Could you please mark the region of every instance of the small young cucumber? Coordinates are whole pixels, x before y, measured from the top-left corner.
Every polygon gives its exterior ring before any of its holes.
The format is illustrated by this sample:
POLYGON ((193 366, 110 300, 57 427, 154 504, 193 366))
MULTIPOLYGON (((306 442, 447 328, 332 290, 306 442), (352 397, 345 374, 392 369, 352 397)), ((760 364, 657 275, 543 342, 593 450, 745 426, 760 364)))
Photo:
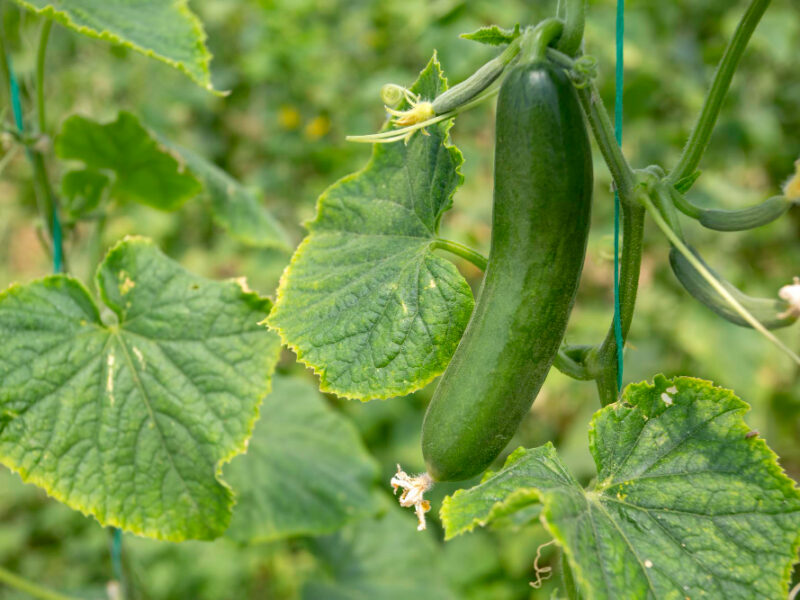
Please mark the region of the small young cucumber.
MULTIPOLYGON (((670 252, 670 264, 675 275, 685 289, 697 300, 728 321, 743 327, 751 327, 711 286, 683 255, 673 247, 670 252)), ((745 294, 735 286, 718 275, 713 269, 708 266, 694 249, 690 248, 693 253, 744 308, 768 329, 776 329, 790 325, 796 321, 797 317, 792 311, 788 311, 789 305, 785 300, 753 297, 745 294)))
POLYGON ((482 66, 467 79, 447 90, 433 100, 432 107, 434 114, 439 115, 464 105, 489 87, 504 71, 511 61, 512 62, 519 52, 522 38, 518 37, 510 43, 508 47, 499 55, 482 66))
POLYGON ((785 196, 774 196, 758 204, 740 209, 727 210, 706 208, 695 205, 690 200, 679 193, 677 189, 672 189, 671 194, 676 206, 684 213, 696 219, 706 228, 718 231, 744 231, 765 225, 779 218, 798 202, 785 196))
POLYGON ((743 231, 759 227, 775 221, 788 211, 796 203, 783 196, 774 196, 756 205, 736 210, 710 209, 700 209, 699 222, 707 228, 718 231, 743 231))
POLYGON ((440 380, 426 414, 422 434, 422 446, 428 472, 437 481, 467 479, 484 471, 508 443, 534 400, 559 349, 574 300, 584 260, 590 217, 592 182, 591 152, 585 124, 574 87, 564 70, 541 59, 511 68, 501 87, 497 106, 493 222, 489 261, 471 319, 447 369, 440 380))

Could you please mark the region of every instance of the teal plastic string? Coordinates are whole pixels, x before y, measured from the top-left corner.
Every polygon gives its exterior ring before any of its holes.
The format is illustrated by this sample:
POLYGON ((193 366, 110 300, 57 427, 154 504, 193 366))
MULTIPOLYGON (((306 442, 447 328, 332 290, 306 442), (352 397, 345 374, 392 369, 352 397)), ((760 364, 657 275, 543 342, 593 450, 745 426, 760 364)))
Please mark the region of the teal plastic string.
POLYGON ((9 82, 11 95, 12 111, 17 129, 22 133, 23 131, 23 121, 20 92, 18 82, 15 75, 10 55, 7 58, 7 66, 9 77, 9 82))
MULTIPOLYGON (((15 74, 10 56, 7 56, 6 61, 9 77, 9 83, 11 98, 12 110, 16 126, 21 135, 24 133, 24 123, 22 111, 21 96, 18 81, 15 74)), ((52 209, 53 210, 52 219, 53 257, 53 269, 54 273, 60 273, 63 268, 62 245, 62 230, 57 207, 54 202, 52 209)), ((31 150, 26 147, 26 153, 32 161, 31 150)))
POLYGON ((122 533, 120 529, 116 528, 112 528, 111 558, 114 577, 117 581, 122 582, 123 580, 122 551, 122 533))
MULTIPOLYGON (((614 329, 617 350, 617 389, 622 390, 623 372, 623 340, 621 322, 620 291, 620 267, 619 262, 620 240, 620 200, 618 192, 615 188, 614 221, 614 329)), ((622 144, 624 61, 624 0, 617 0, 616 23, 616 53, 615 76, 615 136, 618 144, 622 144)))

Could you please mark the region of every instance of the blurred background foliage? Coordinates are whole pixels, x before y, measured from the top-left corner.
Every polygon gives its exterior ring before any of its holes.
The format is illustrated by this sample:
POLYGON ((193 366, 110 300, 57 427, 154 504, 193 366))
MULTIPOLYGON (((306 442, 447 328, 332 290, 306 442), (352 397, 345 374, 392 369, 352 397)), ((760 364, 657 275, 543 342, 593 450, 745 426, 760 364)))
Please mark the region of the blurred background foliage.
MULTIPOLYGON (((457 36, 486 24, 531 23, 552 13, 555 3, 481 0, 192 0, 191 5, 206 25, 215 86, 231 93, 223 97, 211 95, 168 67, 131 52, 55 27, 49 49, 46 93, 51 131, 74 112, 109 121, 123 108, 138 114, 149 127, 215 162, 255 191, 298 243, 303 235, 302 222, 313 216, 316 198, 328 185, 365 164, 371 148, 344 142, 345 134, 375 132, 384 118, 378 91, 385 82, 410 83, 435 49, 452 84, 466 77, 495 52, 457 36)), ((312 598, 549 598, 558 588, 551 580, 538 590, 530 587, 537 547, 550 539, 538 524, 521 521, 442 544, 436 518, 429 534, 415 534, 413 517, 391 506, 387 483, 399 461, 408 472, 423 469, 418 432, 431 388, 405 398, 359 404, 330 397, 330 403, 352 419, 383 468, 374 492, 385 498, 385 511, 375 519, 354 523, 336 535, 246 547, 227 540, 175 545, 126 536, 124 557, 129 598, 177 599, 312 598)), ((753 407, 747 421, 765 437, 792 478, 800 479, 800 371, 757 334, 720 320, 685 294, 668 269, 666 242, 652 226, 648 230, 638 307, 626 356, 626 382, 650 379, 657 372, 698 376, 734 390, 753 407)), ((760 25, 740 69, 706 157, 693 197, 709 206, 740 207, 776 194, 800 155, 800 10, 794 0, 776 0, 760 25)), ((674 163, 704 97, 706 86, 746 3, 721 0, 662 2, 628 1, 624 149, 635 166, 674 163)), ((2 469, 0 473, 0 564, 26 577, 85 598, 102 598, 111 575, 108 532, 2 469)), ((252 288, 272 295, 289 253, 244 247, 215 226, 203 203, 188 203, 176 213, 162 213, 140 205, 112 205, 102 240, 92 240, 92 224, 78 226, 65 241, 71 272, 87 281, 102 249, 126 234, 146 234, 190 270, 215 278, 246 275, 252 288)), ((690 238, 714 267, 751 294, 771 296, 800 271, 800 209, 779 221, 750 233, 709 233, 687 222, 690 238)), ((593 387, 553 372, 510 448, 554 441, 571 469, 590 481, 595 468, 587 447, 586 427, 598 404, 593 387)), ((445 235, 488 252, 492 178, 493 107, 487 104, 459 117, 451 135, 466 156, 465 181, 444 221, 445 235)), ((39 242, 31 174, 21 152, 10 159, 0 183, 0 288, 49 273, 49 258, 39 242)), ((612 199, 609 176, 598 154, 593 227, 583 280, 567 338, 572 343, 596 342, 603 336, 611 318, 612 199)), ((31 94, 39 20, 2 1, 2 29, 25 92, 31 94)), ((613 0, 589 2, 586 51, 600 58, 600 90, 608 107, 613 103, 613 0)), ((312 377, 286 353, 279 368, 300 377, 312 377)), ((791 347, 798 347, 798 327, 778 333, 791 347)), ((440 485, 432 498, 435 509, 454 486, 440 485)), ((476 287, 481 273, 461 262, 462 271, 476 287)), ((544 548, 540 565, 557 563, 557 552, 544 548)), ((0 586, 1 600, 24 597, 0 586)), ((61 168, 53 161, 54 183, 61 168)))

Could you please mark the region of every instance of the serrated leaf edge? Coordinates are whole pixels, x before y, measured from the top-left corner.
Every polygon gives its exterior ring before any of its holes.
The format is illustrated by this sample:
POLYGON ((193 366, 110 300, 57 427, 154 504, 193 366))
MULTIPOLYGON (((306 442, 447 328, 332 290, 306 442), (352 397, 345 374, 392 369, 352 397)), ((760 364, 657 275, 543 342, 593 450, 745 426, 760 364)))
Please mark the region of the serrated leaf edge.
MULTIPOLYGON (((463 488, 444 498, 439 515, 445 530, 445 542, 464 533, 471 532, 478 526, 483 527, 509 506, 518 502, 529 500, 528 504, 533 504, 542 501, 542 494, 538 489, 531 487, 523 487, 516 490, 503 500, 494 504, 485 518, 474 518, 469 525, 461 528, 457 531, 453 532, 448 524, 453 502, 460 496, 483 485, 493 477, 520 460, 527 454, 528 449, 520 446, 509 455, 501 469, 483 478, 477 486, 467 489, 463 488)), ((556 453, 554 445, 548 441, 542 447, 556 453)))
MULTIPOLYGON (((734 391, 700 378, 687 376, 678 376, 671 379, 660 373, 654 376, 652 385, 646 381, 629 384, 620 397, 624 398, 628 390, 641 389, 649 392, 664 389, 674 385, 680 390, 680 384, 685 383, 711 385, 715 392, 722 393, 734 400, 740 406, 736 409, 740 422, 735 425, 741 430, 743 440, 750 429, 744 421, 744 415, 751 410, 750 405, 736 395, 734 391)), ((540 519, 544 527, 556 539, 557 544, 568 557, 574 576, 580 583, 580 589, 588 600, 593 597, 587 580, 576 561, 572 549, 567 546, 563 535, 558 527, 546 519, 550 512, 550 504, 544 496, 542 500, 543 508, 540 519)), ((757 444, 764 453, 766 461, 762 466, 784 484, 784 491, 791 491, 800 499, 800 488, 786 473, 779 463, 779 456, 769 447, 764 439, 759 437, 751 439, 751 444, 757 444)), ((596 434, 596 426, 601 413, 610 407, 616 410, 622 406, 622 399, 595 412, 590 422, 589 429, 590 450, 593 457, 599 474, 601 469, 595 452, 594 441, 596 434)), ((788 561, 781 579, 782 589, 787 591, 794 570, 793 561, 788 561)), ((796 556, 800 550, 800 531, 798 531, 790 553, 785 556, 796 556)), ((592 501, 588 490, 579 488, 588 503, 592 501)), ((628 404, 634 410, 640 410, 638 404, 628 404)))
MULTIPOLYGON (((408 394, 423 388, 439 376, 443 370, 417 382, 381 393, 366 393, 343 389, 331 384, 326 378, 327 368, 313 364, 305 358, 305 353, 287 339, 283 330, 277 325, 272 323, 272 313, 261 323, 280 336, 283 345, 292 350, 300 362, 318 376, 320 381, 320 391, 334 394, 341 398, 357 400, 365 402, 372 400, 384 400, 408 394)), ((275 307, 286 297, 285 296, 291 269, 302 254, 314 233, 314 226, 318 219, 321 210, 331 191, 354 180, 372 168, 376 159, 375 153, 379 150, 377 145, 373 150, 367 163, 356 172, 346 175, 324 190, 317 200, 314 219, 302 223, 309 232, 296 249, 289 263, 282 272, 276 292, 275 307)), ((463 183, 464 177, 461 168, 464 161, 463 154, 451 141, 450 132, 455 120, 450 119, 438 125, 443 133, 442 146, 447 149, 454 161, 457 182, 436 217, 434 235, 438 232, 439 223, 443 214, 452 207, 454 194, 463 183)), ((443 89, 447 89, 447 80, 442 71, 436 50, 425 68, 420 71, 420 75, 430 68, 434 68, 441 81, 443 89)), ((420 246, 426 245, 430 246, 436 241, 433 237, 425 243, 426 238, 420 237, 420 246)), ((387 128, 390 122, 386 120, 383 130, 387 128)))
POLYGON ((88 37, 102 40, 130 48, 137 52, 160 61, 180 71, 201 87, 217 95, 226 95, 227 93, 215 89, 211 83, 209 66, 213 56, 209 51, 206 45, 207 36, 201 21, 189 7, 188 0, 173 0, 178 12, 191 22, 191 29, 198 37, 196 44, 200 52, 200 69, 198 73, 183 62, 172 59, 124 38, 107 30, 99 31, 87 26, 79 25, 72 20, 68 12, 60 10, 51 4, 44 7, 38 8, 26 0, 12 0, 20 6, 45 18, 50 18, 68 28, 88 37))
MULTIPOLYGON (((242 440, 233 446, 230 452, 221 456, 216 462, 214 474, 215 480, 225 489, 227 498, 228 519, 216 536, 205 538, 190 538, 178 535, 164 535, 159 531, 127 526, 125 522, 112 516, 100 521, 93 509, 81 503, 68 502, 65 494, 55 490, 50 484, 39 477, 25 474, 15 466, 3 461, 4 465, 19 476, 23 482, 35 485, 41 489, 50 497, 80 512, 85 516, 95 519, 100 525, 117 527, 129 533, 163 541, 180 542, 190 539, 215 539, 222 536, 229 526, 236 500, 235 491, 222 477, 223 467, 235 457, 246 452, 248 442, 260 417, 260 409, 264 399, 272 391, 272 376, 275 370, 280 347, 275 351, 276 359, 267 373, 267 391, 258 398, 254 417, 247 422, 242 440)), ((56 274, 33 280, 27 284, 15 283, 0 293, 0 301, 14 289, 58 279, 69 281, 79 286, 90 300, 99 317, 99 308, 95 300, 81 281, 68 275, 56 274)), ((113 251, 118 251, 125 243, 141 243, 158 248, 153 241, 142 236, 126 236, 110 248, 104 259, 98 267, 97 273, 113 251)), ((234 278, 223 281, 207 280, 216 283, 229 283, 237 287, 241 294, 271 304, 268 298, 263 297, 254 292, 246 292, 234 278)), ((106 303, 103 288, 97 285, 104 303, 106 303)), ((184 272, 191 273, 174 261, 184 272)), ((109 329, 98 325, 99 329, 109 329)))

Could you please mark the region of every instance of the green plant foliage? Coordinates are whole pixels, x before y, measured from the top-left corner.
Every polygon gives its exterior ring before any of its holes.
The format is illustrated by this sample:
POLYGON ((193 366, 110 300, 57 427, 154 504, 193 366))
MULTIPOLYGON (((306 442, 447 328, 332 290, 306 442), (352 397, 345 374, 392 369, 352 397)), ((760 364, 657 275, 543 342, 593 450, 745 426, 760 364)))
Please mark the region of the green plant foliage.
POLYGON ((98 269, 97 286, 106 308, 98 307, 78 280, 60 274, 23 285, 13 285, 0 295, 0 461, 72 508, 94 516, 102 525, 113 525, 138 534, 176 541, 191 538, 210 539, 222 534, 230 522, 234 494, 219 476, 222 463, 243 452, 256 420, 261 399, 267 394, 279 348, 278 339, 257 324, 269 312, 271 301, 245 289, 240 282, 215 282, 189 274, 143 238, 128 238, 112 249, 98 269))
POLYGON ((800 493, 779 467, 773 452, 751 431, 742 418, 749 406, 730 392, 702 380, 684 377, 671 380, 657 375, 653 386, 645 383, 628 386, 621 400, 595 414, 588 437, 599 473, 595 487, 584 491, 564 467, 551 444, 513 453, 502 470, 470 490, 459 491, 445 501, 441 514, 449 538, 533 502, 542 502, 542 521, 565 551, 576 580, 586 598, 785 598, 788 579, 800 540, 800 493))
POLYGON ((217 223, 230 233, 232 237, 245 244, 258 247, 270 247, 291 251, 292 243, 286 231, 268 210, 262 206, 257 195, 246 188, 224 171, 200 156, 184 148, 160 138, 163 144, 175 150, 185 161, 189 169, 205 184, 205 193, 209 197, 211 210, 217 223))
POLYGON ((188 6, 188 0, 13 0, 20 6, 52 19, 84 35, 109 41, 132 49, 162 61, 182 71, 198 84, 209 90, 213 89, 210 79, 209 66, 211 56, 205 45, 206 36, 201 23, 188 6))
POLYGON ((97 208, 102 201, 104 192, 111 182, 108 176, 92 169, 80 169, 66 172, 61 179, 62 201, 62 207, 71 218, 78 219, 86 216, 97 208))
MULTIPOLYGON (((428 128, 428 135, 417 133, 409 142, 375 146, 370 163, 361 171, 334 184, 319 199, 316 218, 308 225, 310 232, 296 252, 281 281, 269 323, 302 361, 320 374, 321 390, 359 399, 383 398, 408 393, 425 385, 444 370, 462 334, 473 305, 472 291, 452 263, 433 254, 441 216, 452 205, 452 196, 462 178, 458 170, 463 160, 457 148, 448 144, 449 121, 428 128)), ((424 98, 434 97, 447 85, 435 55, 410 89, 424 98)))
POLYGON ((302 594, 303 600, 360 600, 364 599, 403 600, 414 598, 429 600, 450 600, 455 598, 441 575, 439 550, 429 534, 416 532, 413 518, 392 506, 385 515, 375 519, 362 520, 334 535, 313 540, 314 553, 329 567, 330 579, 313 580, 307 583, 302 594))
POLYGON ((492 46, 497 46, 510 43, 520 35, 520 27, 518 23, 514 29, 505 29, 495 25, 482 27, 475 31, 468 33, 464 33, 460 35, 461 38, 492 46))
POLYGON ((186 171, 186 166, 156 140, 135 115, 122 110, 115 121, 103 124, 79 115, 74 115, 65 120, 60 133, 55 140, 56 153, 60 158, 81 161, 90 169, 112 171, 115 176, 111 191, 112 196, 120 201, 136 202, 162 210, 169 211, 178 209, 184 202, 200 193, 202 186, 192 173, 186 171))
POLYGON ((224 469, 224 476, 237 493, 237 501, 228 536, 240 541, 261 542, 297 535, 316 535, 333 532, 349 520, 374 514, 378 510, 372 488, 377 472, 377 466, 364 447, 354 426, 328 406, 313 384, 301 379, 276 376, 273 380, 273 391, 265 400, 260 411, 266 416, 260 420, 249 442, 246 455, 236 458, 224 469))

